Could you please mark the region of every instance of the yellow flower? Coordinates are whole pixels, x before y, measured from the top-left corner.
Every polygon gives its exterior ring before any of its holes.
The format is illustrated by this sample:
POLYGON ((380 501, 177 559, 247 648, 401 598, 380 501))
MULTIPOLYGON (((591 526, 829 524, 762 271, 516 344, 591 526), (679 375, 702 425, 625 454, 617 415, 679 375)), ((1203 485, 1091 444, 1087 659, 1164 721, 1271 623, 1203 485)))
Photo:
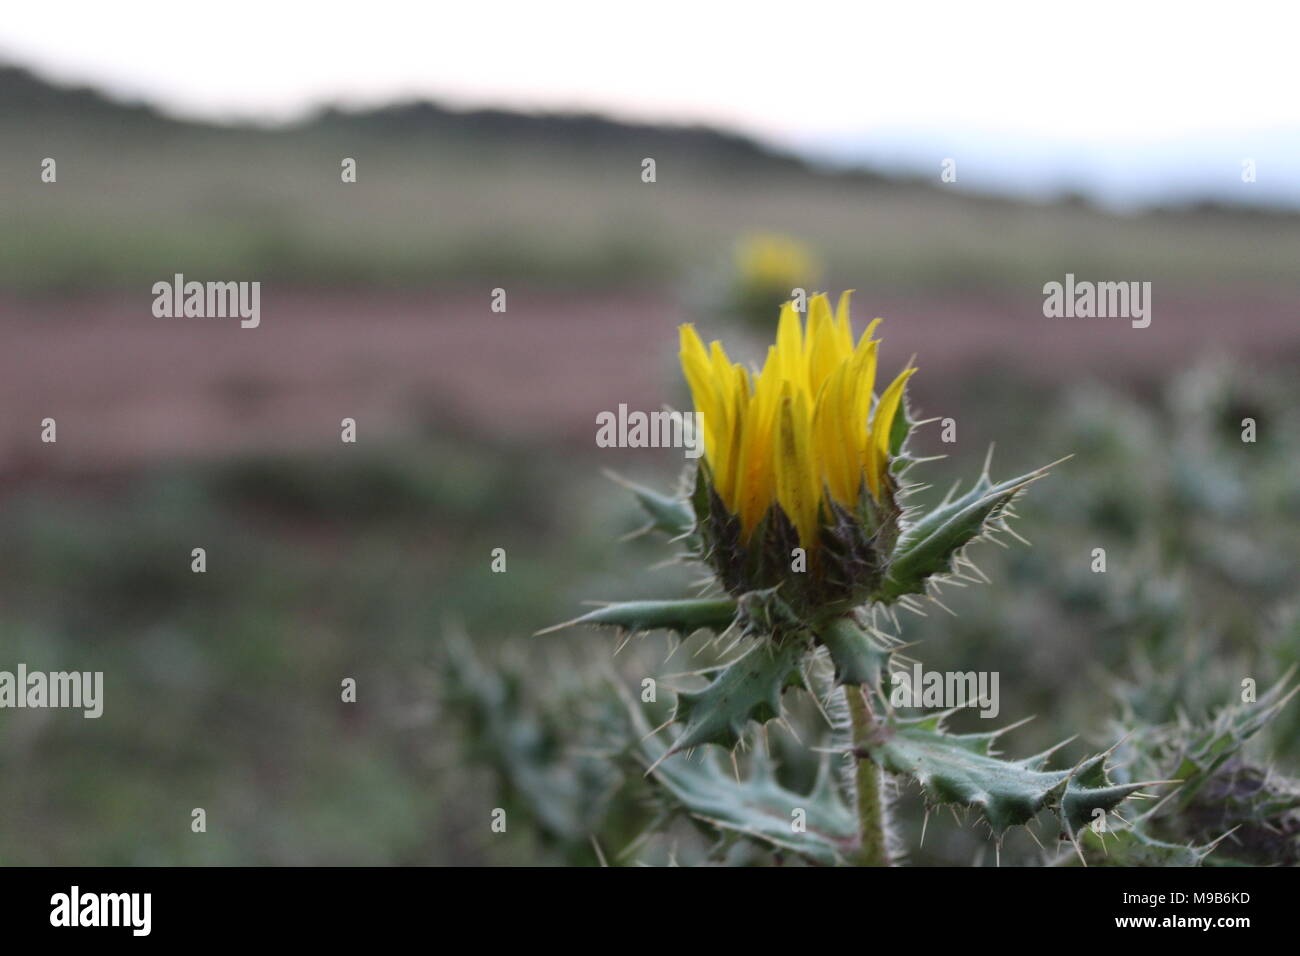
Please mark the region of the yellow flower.
POLYGON ((782 294, 788 294, 792 286, 816 280, 822 269, 808 247, 793 238, 775 233, 760 233, 746 236, 736 247, 736 264, 740 281, 744 288, 765 291, 775 288, 784 290, 782 294))
POLYGON ((809 303, 806 329, 792 302, 782 308, 775 346, 770 346, 762 370, 754 374, 729 360, 720 342, 713 341, 707 351, 692 325, 681 326, 681 362, 697 411, 703 414, 705 452, 714 490, 729 513, 739 518, 743 543, 776 502, 799 534, 799 544, 810 551, 818 545, 821 518, 831 512, 829 499, 856 515, 865 493, 878 503, 888 494, 890 439, 905 385, 915 368, 904 369, 876 400, 874 391, 879 341, 871 338, 879 320, 872 322, 854 346, 849 315, 849 292, 844 292, 833 315, 826 295, 816 295, 809 303))

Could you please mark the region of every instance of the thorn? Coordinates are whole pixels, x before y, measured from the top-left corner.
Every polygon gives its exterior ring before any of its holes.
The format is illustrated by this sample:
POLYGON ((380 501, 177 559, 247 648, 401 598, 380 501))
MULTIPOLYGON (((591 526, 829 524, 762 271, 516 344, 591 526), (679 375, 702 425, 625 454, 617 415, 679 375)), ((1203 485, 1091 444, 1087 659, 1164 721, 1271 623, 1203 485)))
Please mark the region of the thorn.
POLYGON ((1068 832, 1068 837, 1073 846, 1076 853, 1083 867, 1087 868, 1088 865, 1082 851, 1075 834, 1072 832, 1068 832))
POLYGON ((783 716, 778 721, 779 725, 785 728, 786 730, 798 744, 802 745, 802 741, 792 724, 783 716))
POLYGON ((602 475, 608 479, 629 489, 633 488, 634 484, 609 468, 606 467, 601 469, 602 475))
POLYGON ((1009 550, 1009 546, 1003 542, 991 533, 986 531, 981 538, 990 542, 1005 550, 1009 550))
POLYGON ((1017 533, 1004 521, 1001 525, 1001 530, 1015 538, 1027 547, 1033 547, 1032 542, 1017 533))
POLYGON ((657 734, 672 724, 675 719, 675 715, 657 727, 654 728, 646 733, 640 738, 639 742, 642 742, 657 734))
POLYGON ((666 748, 664 752, 648 767, 643 777, 647 777, 651 776, 662 762, 674 753, 673 748, 666 748))
POLYGON ((1005 726, 992 732, 989 739, 995 740, 1003 735, 1028 723, 1034 720, 1036 716, 1031 714, 1019 720, 1005 726))
POLYGON ((935 597, 932 595, 927 599, 955 618, 959 616, 935 597))
POLYGON ((532 636, 537 637, 557 632, 564 629, 575 625, 580 618, 570 620, 535 631, 532 636))
POLYGON ((1047 853, 1046 848, 1031 827, 1027 826, 1026 825, 1025 830, 1040 849, 1047 853))
POLYGON ((956 480, 953 484, 949 491, 945 495, 941 502, 941 506, 949 503, 960 487, 960 480, 956 480))
POLYGON ((1239 824, 1226 832, 1206 846, 1206 856, 1215 849, 1224 840, 1235 833, 1239 829, 1241 825, 1239 824))

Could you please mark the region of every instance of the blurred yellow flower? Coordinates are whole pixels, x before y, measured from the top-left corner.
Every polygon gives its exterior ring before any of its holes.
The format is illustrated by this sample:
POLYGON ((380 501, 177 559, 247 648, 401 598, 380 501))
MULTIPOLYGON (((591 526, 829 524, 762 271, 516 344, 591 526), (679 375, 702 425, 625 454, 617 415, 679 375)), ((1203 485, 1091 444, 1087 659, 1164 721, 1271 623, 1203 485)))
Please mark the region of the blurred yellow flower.
POLYGON ((790 237, 773 233, 760 233, 745 237, 738 244, 736 250, 736 264, 741 289, 765 293, 778 289, 781 296, 789 296, 793 288, 815 282, 820 277, 821 267, 810 249, 804 244, 790 237))
POLYGON ((891 431, 902 400, 905 383, 916 368, 906 368, 875 401, 874 389, 879 341, 871 338, 879 320, 872 322, 854 346, 849 315, 849 292, 844 292, 833 315, 826 295, 815 295, 809 303, 806 329, 792 302, 781 310, 776 342, 769 350, 762 370, 755 375, 729 360, 720 342, 714 341, 707 350, 691 324, 680 326, 681 362, 697 411, 703 413, 705 453, 714 490, 728 511, 739 518, 744 542, 775 502, 797 530, 801 545, 810 551, 818 544, 820 523, 830 511, 827 496, 854 514, 864 493, 879 503, 887 475, 891 431))

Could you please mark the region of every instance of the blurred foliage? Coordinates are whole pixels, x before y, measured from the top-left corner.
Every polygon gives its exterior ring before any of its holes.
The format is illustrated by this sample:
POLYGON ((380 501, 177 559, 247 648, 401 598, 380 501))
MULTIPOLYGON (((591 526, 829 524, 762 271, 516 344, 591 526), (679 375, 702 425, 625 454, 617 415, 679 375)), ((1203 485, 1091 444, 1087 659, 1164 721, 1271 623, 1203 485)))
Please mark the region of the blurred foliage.
POLYGON ((502 621, 552 620, 574 597, 554 589, 552 540, 566 542, 560 564, 591 579, 620 569, 584 546, 584 521, 610 518, 579 507, 590 490, 573 485, 564 493, 547 456, 525 446, 491 447, 433 438, 406 446, 347 448, 346 454, 278 455, 172 466, 69 485, 53 482, 8 490, 0 515, 0 669, 104 671, 104 716, 86 720, 78 710, 5 710, 0 717, 0 863, 33 865, 63 863, 373 864, 482 861, 485 850, 465 834, 463 801, 488 820, 467 792, 449 727, 437 710, 440 684, 432 647, 450 617, 479 632, 502 630, 502 621), (493 550, 501 546, 508 555, 508 574, 489 573, 493 550), (208 833, 190 834, 190 811, 207 810, 208 833), (194 547, 206 548, 207 572, 190 571, 194 547), (340 701, 345 676, 357 681, 357 703, 340 701))

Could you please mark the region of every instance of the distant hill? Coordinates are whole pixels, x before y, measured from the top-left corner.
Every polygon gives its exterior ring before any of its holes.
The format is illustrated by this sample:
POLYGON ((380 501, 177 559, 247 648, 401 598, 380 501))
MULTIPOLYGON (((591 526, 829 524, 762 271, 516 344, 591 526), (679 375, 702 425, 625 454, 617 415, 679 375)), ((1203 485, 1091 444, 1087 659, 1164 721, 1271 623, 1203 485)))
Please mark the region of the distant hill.
POLYGON ((91 89, 57 86, 12 65, 0 68, 0 198, 7 219, 0 235, 0 287, 29 291, 140 287, 175 272, 252 277, 303 285, 414 287, 508 281, 568 287, 644 283, 671 290, 715 288, 725 280, 737 238, 756 231, 786 233, 805 242, 825 265, 821 281, 828 287, 1034 291, 1066 274, 1188 283, 1261 283, 1294 288, 1300 251, 1300 215, 1209 207, 1114 215, 1076 199, 1030 202, 956 190, 932 177, 924 181, 851 168, 830 169, 732 133, 699 127, 626 123, 595 115, 450 109, 430 102, 408 102, 365 111, 325 109, 296 123, 272 127, 189 122, 167 117, 148 105, 120 102, 91 89), (40 173, 45 158, 57 160, 57 183, 43 183, 40 173), (342 159, 356 159, 358 182, 341 182, 342 159), (656 182, 641 181, 644 157, 656 159, 656 182))
POLYGON ((84 120, 100 119, 169 122, 155 109, 149 105, 116 100, 91 87, 57 85, 44 80, 22 67, 0 64, 0 116, 8 122, 63 117, 84 120))
POLYGON ((785 170, 809 170, 808 161, 773 149, 745 136, 702 126, 662 125, 625 122, 590 113, 533 113, 496 109, 457 110, 426 100, 413 100, 368 110, 322 109, 301 121, 274 127, 214 124, 169 118, 148 104, 116 100, 91 87, 55 85, 18 66, 0 65, 0 112, 9 122, 62 120, 130 122, 213 130, 254 130, 261 133, 327 132, 398 140, 423 137, 528 142, 561 142, 580 149, 619 147, 686 151, 722 162, 770 165, 785 170))

